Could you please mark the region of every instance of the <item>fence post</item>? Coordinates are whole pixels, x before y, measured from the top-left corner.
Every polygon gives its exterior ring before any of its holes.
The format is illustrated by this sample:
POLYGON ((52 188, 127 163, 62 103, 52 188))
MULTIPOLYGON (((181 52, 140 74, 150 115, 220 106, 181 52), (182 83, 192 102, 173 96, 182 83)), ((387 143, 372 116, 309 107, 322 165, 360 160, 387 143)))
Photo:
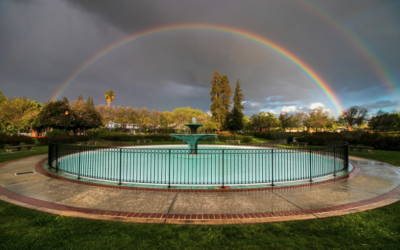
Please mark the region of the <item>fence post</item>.
POLYGON ((312 150, 310 147, 309 152, 309 154, 310 158, 309 156, 310 164, 310 182, 314 182, 312 180, 312 150))
POLYGON ((345 145, 345 162, 346 166, 345 167, 347 172, 348 170, 349 162, 348 147, 349 146, 347 142, 347 145, 345 145))
POLYGON ((336 177, 336 147, 333 148, 334 158, 334 172, 333 176, 336 177))
POLYGON ((272 148, 271 153, 271 162, 272 178, 272 186, 276 186, 274 184, 274 151, 272 148))
POLYGON ((79 146, 79 157, 78 172, 78 179, 82 179, 80 177, 81 163, 81 146, 79 146))
POLYGON ((52 166, 53 156, 52 152, 53 150, 53 146, 51 142, 49 142, 48 158, 48 165, 50 169, 52 166))
POLYGON ((168 188, 171 188, 170 181, 170 177, 171 173, 170 169, 171 163, 171 151, 169 148, 169 177, 168 188))
POLYGON ((56 150, 56 172, 58 172, 59 161, 58 158, 58 146, 59 146, 57 143, 56 150))
POLYGON ((119 181, 118 185, 121 185, 122 184, 121 180, 122 176, 122 148, 120 148, 120 172, 119 181))
POLYGON ((222 188, 226 188, 224 186, 224 150, 222 150, 222 188))

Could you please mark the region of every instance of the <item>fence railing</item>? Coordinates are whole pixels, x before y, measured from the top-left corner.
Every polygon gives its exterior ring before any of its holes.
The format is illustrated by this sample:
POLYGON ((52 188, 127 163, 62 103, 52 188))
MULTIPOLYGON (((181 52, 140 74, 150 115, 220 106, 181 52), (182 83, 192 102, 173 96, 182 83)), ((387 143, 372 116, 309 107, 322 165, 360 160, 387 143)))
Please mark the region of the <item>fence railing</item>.
POLYGON ((266 148, 264 144, 257 148, 244 148, 220 149, 216 148, 210 149, 198 149, 197 155, 190 154, 188 149, 178 149, 157 147, 151 148, 143 148, 137 147, 125 148, 71 145, 53 141, 49 143, 49 152, 48 163, 51 168, 73 175, 78 179, 83 178, 91 178, 117 182, 121 184, 125 182, 134 183, 146 183, 170 185, 232 185, 270 183, 273 185, 278 182, 283 182, 301 180, 307 180, 311 182, 316 178, 329 175, 335 176, 339 171, 348 170, 348 144, 344 142, 330 142, 328 146, 304 148, 266 148))

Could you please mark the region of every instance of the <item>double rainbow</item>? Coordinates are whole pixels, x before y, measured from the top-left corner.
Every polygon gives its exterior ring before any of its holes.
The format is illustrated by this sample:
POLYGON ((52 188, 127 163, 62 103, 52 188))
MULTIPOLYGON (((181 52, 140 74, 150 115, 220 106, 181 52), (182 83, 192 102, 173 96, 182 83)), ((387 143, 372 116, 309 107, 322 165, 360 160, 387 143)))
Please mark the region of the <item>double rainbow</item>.
POLYGON ((173 30, 196 29, 200 29, 215 30, 239 35, 258 42, 265 45, 279 53, 295 64, 300 69, 322 90, 332 103, 336 111, 341 112, 343 108, 338 98, 329 86, 314 70, 298 57, 288 50, 277 44, 259 35, 235 28, 225 26, 206 24, 180 24, 176 25, 172 25, 157 27, 133 34, 112 44, 94 55, 73 72, 62 85, 61 87, 54 95, 51 99, 54 100, 58 99, 69 85, 83 72, 97 61, 109 53, 118 48, 136 39, 152 34, 165 32, 173 30))

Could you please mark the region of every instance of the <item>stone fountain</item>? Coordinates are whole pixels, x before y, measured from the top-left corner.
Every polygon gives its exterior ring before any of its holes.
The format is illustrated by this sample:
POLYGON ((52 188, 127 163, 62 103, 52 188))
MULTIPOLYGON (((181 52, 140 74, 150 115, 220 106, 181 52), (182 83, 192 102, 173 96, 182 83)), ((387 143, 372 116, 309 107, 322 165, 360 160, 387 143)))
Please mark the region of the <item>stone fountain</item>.
POLYGON ((190 127, 191 134, 171 134, 172 137, 178 138, 188 143, 190 151, 190 154, 197 154, 198 143, 201 141, 211 138, 215 138, 218 136, 215 134, 197 134, 197 129, 202 126, 204 125, 196 123, 196 120, 194 116, 192 119, 192 123, 186 124, 183 125, 190 127))

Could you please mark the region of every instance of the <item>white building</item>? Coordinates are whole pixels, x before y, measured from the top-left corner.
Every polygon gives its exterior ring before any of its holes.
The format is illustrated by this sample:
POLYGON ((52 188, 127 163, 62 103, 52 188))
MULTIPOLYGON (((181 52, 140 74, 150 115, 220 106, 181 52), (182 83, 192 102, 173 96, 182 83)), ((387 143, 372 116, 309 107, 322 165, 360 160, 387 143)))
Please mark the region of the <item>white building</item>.
MULTIPOLYGON (((112 121, 110 121, 110 122, 106 124, 106 126, 108 129, 119 128, 121 127, 121 124, 120 123, 116 123, 112 121)), ((139 129, 140 125, 138 124, 125 124, 124 128, 126 129, 133 130, 139 129)))

